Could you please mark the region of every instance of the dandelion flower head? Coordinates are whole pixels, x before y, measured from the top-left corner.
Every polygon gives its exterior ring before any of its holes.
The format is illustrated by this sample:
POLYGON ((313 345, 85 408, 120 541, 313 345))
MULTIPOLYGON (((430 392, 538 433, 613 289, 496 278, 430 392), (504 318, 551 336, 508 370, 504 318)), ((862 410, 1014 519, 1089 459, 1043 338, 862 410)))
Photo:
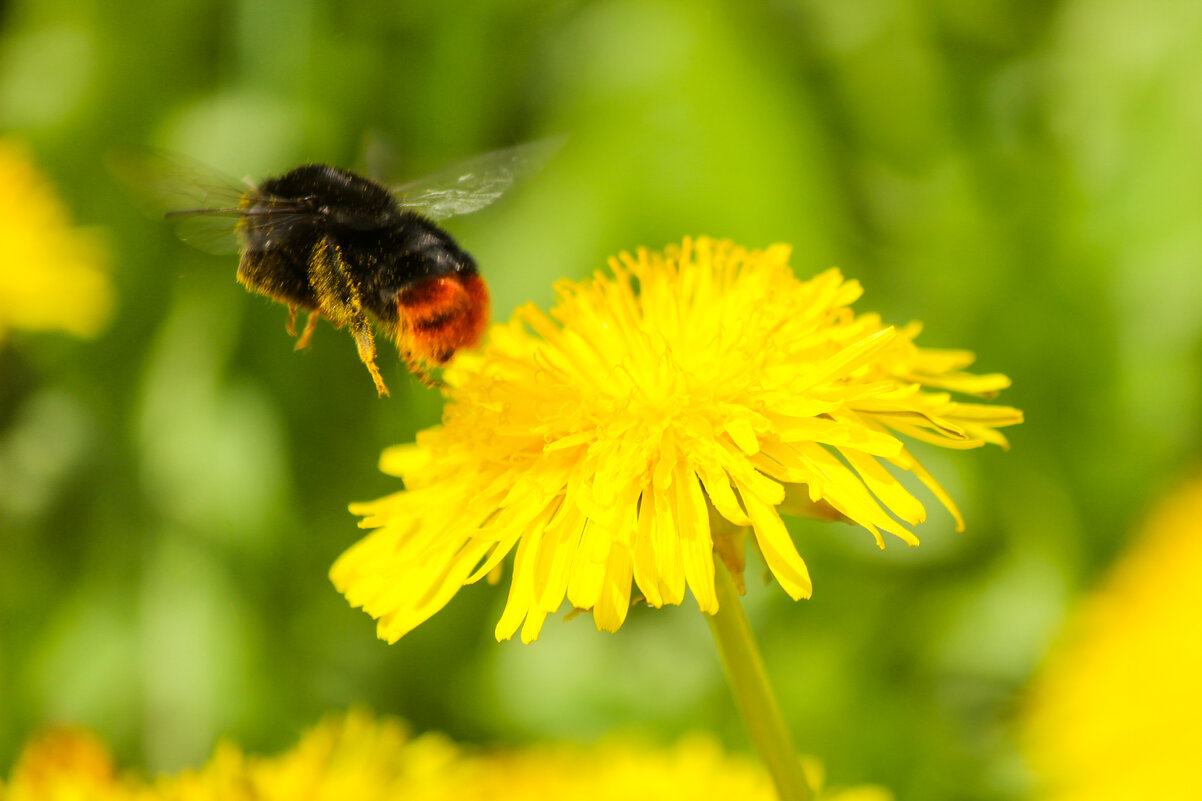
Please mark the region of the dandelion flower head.
MULTIPOLYGON (((501 750, 473 749, 431 732, 414 736, 403 722, 356 711, 332 717, 306 731, 296 745, 280 755, 249 754, 233 742, 222 742, 208 762, 199 768, 150 780, 131 772, 117 773, 105 748, 83 731, 59 731, 35 739, 26 748, 7 785, 0 781, 1 801, 363 801, 461 801, 468 798, 513 801, 550 798, 585 801, 619 798, 654 798, 670 801, 715 797, 767 801, 777 798, 768 774, 749 757, 725 753, 712 737, 698 732, 667 747, 616 737, 595 745, 539 745, 501 750)), ((863 785, 818 793, 820 801, 893 801, 885 788, 863 785)), ((822 765, 809 758, 802 760, 812 786, 822 788, 822 765)))
POLYGON ((906 447, 899 435, 956 449, 1007 443, 996 428, 1022 421, 1013 408, 955 401, 949 391, 986 397, 1010 384, 1005 375, 967 375, 972 353, 917 347, 918 325, 887 327, 876 314, 856 315, 851 308, 862 288, 833 269, 804 282, 794 277, 786 245, 753 250, 701 237, 656 253, 644 250, 610 259, 610 273, 557 284, 558 304, 547 314, 528 304, 492 331, 483 351, 458 356, 446 373, 448 402, 441 425, 418 433, 415 443, 386 450, 380 468, 404 479, 405 491, 351 508, 373 532, 342 555, 330 572, 337 589, 378 620, 378 635, 392 642, 441 609, 462 586, 494 574, 514 551, 509 597, 495 635, 532 641, 566 598, 576 609, 591 610, 598 628, 613 631, 623 625, 634 591, 652 607, 681 603, 688 587, 703 612, 716 612, 715 555, 740 579, 744 551, 734 527, 746 528, 776 581, 794 600, 811 595, 811 578, 779 514, 789 489, 809 511, 858 523, 884 545, 882 531, 917 545, 909 526, 923 522, 927 511, 886 466, 914 473, 963 526, 952 499, 906 447))
POLYGON ((1025 738, 1026 751, 1043 785, 1041 797, 1054 801, 1115 801, 1133 798, 1202 798, 1202 777, 1196 768, 1202 701, 1197 678, 1202 675, 1202 595, 1202 477, 1197 477, 1160 503, 1130 547, 1075 614, 1063 639, 1028 693, 1025 738))
POLYGON ((62 727, 45 731, 32 738, 25 746, 12 770, 8 782, 0 781, 0 801, 125 801, 134 797, 131 789, 118 775, 111 756, 104 744, 90 733, 81 729, 62 727))
POLYGON ((12 329, 61 330, 77 336, 95 336, 107 320, 110 311, 112 290, 104 268, 108 257, 96 233, 72 227, 65 207, 47 180, 35 169, 27 149, 13 139, 0 138, 0 241, 5 253, 0 265, 0 342, 12 329))

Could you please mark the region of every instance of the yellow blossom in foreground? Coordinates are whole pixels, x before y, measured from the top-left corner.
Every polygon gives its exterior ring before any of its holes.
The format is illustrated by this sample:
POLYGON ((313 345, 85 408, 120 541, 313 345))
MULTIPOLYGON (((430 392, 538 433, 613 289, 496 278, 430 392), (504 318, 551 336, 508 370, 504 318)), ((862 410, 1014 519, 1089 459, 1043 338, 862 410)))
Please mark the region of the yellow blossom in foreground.
POLYGON ((1084 602, 1032 691, 1026 725, 1026 749, 1044 787, 1040 797, 1053 801, 1114 801, 1134 799, 1202 799, 1202 774, 1197 770, 1202 714, 1202 593, 1202 479, 1196 479, 1157 508, 1138 537, 1095 592, 1084 602))
MULTIPOLYGON (((400 722, 359 713, 330 719, 308 731, 294 749, 275 757, 243 754, 233 743, 222 744, 205 767, 149 782, 128 774, 115 779, 107 754, 82 733, 58 733, 57 753, 46 754, 47 739, 33 742, 13 772, 7 791, 0 785, 1 801, 423 801, 525 801, 547 799, 612 801, 617 798, 651 798, 667 801, 719 798, 746 801, 776 801, 773 786, 766 773, 750 759, 726 754, 708 735, 695 735, 667 748, 614 739, 595 746, 551 746, 493 751, 463 748, 438 735, 411 736, 400 722), (97 771, 97 756, 105 768, 97 771)), ((819 794, 820 801, 891 801, 892 795, 880 787, 864 786, 819 794)), ((811 761, 806 770, 815 786, 821 786, 821 768, 811 761)))
POLYGON ((108 257, 95 233, 71 227, 68 212, 45 178, 33 166, 27 149, 11 139, 0 138, 0 245, 4 255, 0 262, 0 342, 12 329, 61 330, 79 336, 95 335, 107 320, 112 302, 110 283, 103 269, 108 257))
POLYGON ((118 778, 110 755, 102 743, 84 730, 64 728, 47 731, 29 742, 14 767, 8 784, 0 783, 0 801, 123 801, 132 797, 130 786, 118 778))
POLYGON ((455 765, 460 756, 456 745, 435 733, 413 738, 405 725, 394 719, 377 720, 363 712, 353 712, 347 715, 329 719, 305 733, 296 747, 278 756, 244 755, 234 743, 222 743, 206 767, 176 776, 159 778, 150 800, 201 801, 228 799, 251 801, 340 801, 347 798, 357 801, 402 801, 454 797, 455 765))
MULTIPOLYGON (((593 747, 571 746, 548 746, 464 760, 464 792, 458 798, 487 799, 592 799, 606 801, 616 798, 679 799, 745 799, 749 801, 777 801, 776 789, 766 772, 752 759, 725 754, 709 735, 695 734, 666 749, 615 739, 593 747)), ((819 801, 892 801, 892 793, 876 785, 816 792, 819 801)), ((822 768, 816 761, 806 759, 803 767, 812 787, 821 790, 822 768)))
POLYGON ((494 573, 508 553, 516 550, 508 602, 495 631, 500 640, 522 627, 523 641, 535 640, 546 617, 567 600, 578 609, 591 610, 598 628, 617 631, 627 615, 633 584, 651 606, 682 603, 687 585, 703 612, 716 612, 714 549, 738 577, 744 568, 740 539, 711 527, 711 510, 733 527, 748 527, 775 580, 795 599, 811 595, 811 579, 778 513, 788 490, 814 513, 846 518, 867 528, 883 548, 882 530, 917 545, 909 526, 923 522, 927 511, 885 465, 915 474, 963 525, 952 499, 909 451, 897 434, 956 449, 1007 443, 996 428, 1022 421, 1016 409, 955 401, 946 390, 988 396, 1009 385, 1006 376, 962 373, 973 360, 971 352, 917 348, 918 325, 887 327, 876 314, 855 315, 850 307, 862 290, 833 268, 805 282, 794 277, 784 244, 757 251, 700 237, 666 249, 611 259, 611 274, 557 284, 558 302, 548 316, 530 304, 518 310, 508 325, 494 327, 482 352, 462 354, 448 370, 444 424, 419 433, 415 444, 391 448, 381 458, 381 470, 404 479, 406 491, 351 507, 374 532, 344 553, 330 571, 335 587, 377 619, 379 636, 393 642, 443 607, 460 587, 494 573))

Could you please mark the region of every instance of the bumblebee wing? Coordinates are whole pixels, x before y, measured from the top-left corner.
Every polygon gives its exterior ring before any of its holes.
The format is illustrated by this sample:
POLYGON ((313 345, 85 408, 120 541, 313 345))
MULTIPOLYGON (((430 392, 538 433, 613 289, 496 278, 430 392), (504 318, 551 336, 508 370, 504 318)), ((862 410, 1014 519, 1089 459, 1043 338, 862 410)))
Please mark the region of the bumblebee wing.
POLYGON ((109 169, 128 189, 135 204, 150 216, 161 216, 165 213, 178 210, 219 209, 238 209, 246 192, 257 191, 251 182, 237 180, 201 163, 181 155, 164 151, 147 149, 118 151, 107 154, 106 163, 109 169))
POLYGON ((246 252, 260 252, 287 243, 287 234, 301 225, 318 221, 318 215, 299 206, 296 202, 271 196, 249 195, 257 207, 205 208, 167 211, 163 216, 181 240, 203 252, 219 255, 246 252), (258 237, 250 235, 259 230, 270 230, 274 236, 258 237), (260 203, 277 203, 285 204, 260 207, 260 203))
POLYGON ((164 216, 171 226, 174 232, 181 240, 203 252, 218 255, 239 253, 242 248, 242 237, 236 232, 240 216, 235 209, 232 213, 219 209, 199 209, 167 212, 164 216))
POLYGON ((564 137, 552 137, 491 152, 429 176, 391 188, 401 209, 417 212, 434 220, 474 212, 492 203, 508 190, 517 178, 535 171, 545 164, 563 144, 564 137))
POLYGON ((218 254, 237 253, 247 249, 246 240, 240 233, 271 226, 286 226, 314 217, 301 201, 279 197, 263 192, 248 181, 238 181, 203 164, 177 154, 153 150, 145 151, 111 153, 106 160, 110 169, 127 187, 135 204, 148 216, 167 219, 182 240, 203 251, 218 254))

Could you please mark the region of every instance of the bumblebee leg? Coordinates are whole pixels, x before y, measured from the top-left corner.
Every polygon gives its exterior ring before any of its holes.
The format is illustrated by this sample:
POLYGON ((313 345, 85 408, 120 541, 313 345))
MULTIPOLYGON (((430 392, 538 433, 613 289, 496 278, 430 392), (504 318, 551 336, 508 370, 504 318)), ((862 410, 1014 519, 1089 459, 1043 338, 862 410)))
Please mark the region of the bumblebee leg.
POLYGON ((355 321, 352 325, 352 333, 355 339, 359 356, 369 371, 380 397, 389 396, 389 391, 376 364, 375 359, 377 354, 370 323, 365 320, 355 321))
POLYGON ((286 331, 291 337, 296 337, 297 335, 295 324, 298 309, 299 308, 293 305, 288 305, 289 314, 286 326, 286 331))
POLYGON ((432 388, 439 388, 445 386, 443 382, 431 376, 427 371, 427 362, 418 355, 411 343, 411 326, 403 315, 396 333, 396 346, 409 371, 426 386, 432 388))
POLYGON ((410 372, 426 386, 434 389, 438 389, 446 386, 445 382, 440 379, 433 376, 428 372, 428 363, 415 355, 413 351, 408 348, 401 348, 401 354, 410 372))
POLYGON ((301 350, 308 347, 317 323, 321 316, 319 312, 315 311, 309 311, 305 327, 298 340, 295 345, 295 350, 301 350))
POLYGON ((383 397, 390 395, 375 361, 377 354, 370 320, 362 300, 360 283, 345 260, 337 243, 333 238, 325 236, 314 246, 309 263, 309 282, 320 302, 317 311, 337 328, 348 327, 355 340, 360 359, 368 369, 379 395, 383 397))
POLYGON ((446 386, 443 381, 430 375, 427 371, 425 363, 410 354, 406 353, 404 359, 407 367, 413 375, 421 381, 426 386, 432 388, 440 388, 446 386))

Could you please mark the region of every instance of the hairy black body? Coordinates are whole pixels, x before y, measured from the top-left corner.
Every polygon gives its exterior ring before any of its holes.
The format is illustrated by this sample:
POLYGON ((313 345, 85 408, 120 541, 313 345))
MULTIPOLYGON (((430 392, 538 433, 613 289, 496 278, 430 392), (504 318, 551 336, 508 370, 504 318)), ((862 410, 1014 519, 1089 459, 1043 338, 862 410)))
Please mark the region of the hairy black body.
POLYGON ((388 393, 375 362, 376 352, 369 313, 395 338, 411 370, 424 377, 424 366, 444 364, 458 347, 478 340, 488 311, 488 297, 474 260, 443 230, 418 214, 403 210, 385 187, 353 173, 327 165, 306 165, 265 181, 241 200, 243 217, 237 226, 243 247, 237 278, 249 289, 284 303, 290 308, 289 331, 295 334, 294 317, 299 308, 311 314, 297 347, 305 347, 320 316, 339 328, 347 327, 381 395, 388 393))
POLYGON ((433 221, 482 209, 500 197, 519 175, 541 165, 561 142, 545 140, 494 151, 437 174, 391 188, 346 170, 322 164, 304 165, 256 185, 227 179, 202 166, 162 153, 115 161, 112 166, 135 187, 143 189, 153 205, 164 209, 183 239, 212 252, 241 252, 237 279, 250 290, 283 303, 289 308, 288 332, 296 337, 295 318, 299 309, 309 311, 308 323, 296 346, 306 347, 319 318, 350 331, 380 395, 389 394, 377 367, 372 318, 393 338, 411 371, 430 384, 426 368, 444 365, 459 348, 477 345, 489 318, 489 295, 473 258, 433 221))
POLYGON ((470 275, 478 273, 476 263, 445 231, 416 213, 401 210, 391 193, 381 185, 350 172, 328 165, 306 165, 262 182, 257 193, 248 194, 244 202, 247 220, 263 218, 268 222, 252 227, 242 225, 245 248, 238 272, 238 280, 252 289, 298 308, 321 312, 323 305, 352 306, 356 299, 387 327, 399 324, 397 301, 400 292, 422 279, 457 274, 470 275), (343 275, 330 275, 326 260, 331 249, 336 249, 343 263, 338 269, 343 275), (283 205, 290 211, 274 215, 283 205))

